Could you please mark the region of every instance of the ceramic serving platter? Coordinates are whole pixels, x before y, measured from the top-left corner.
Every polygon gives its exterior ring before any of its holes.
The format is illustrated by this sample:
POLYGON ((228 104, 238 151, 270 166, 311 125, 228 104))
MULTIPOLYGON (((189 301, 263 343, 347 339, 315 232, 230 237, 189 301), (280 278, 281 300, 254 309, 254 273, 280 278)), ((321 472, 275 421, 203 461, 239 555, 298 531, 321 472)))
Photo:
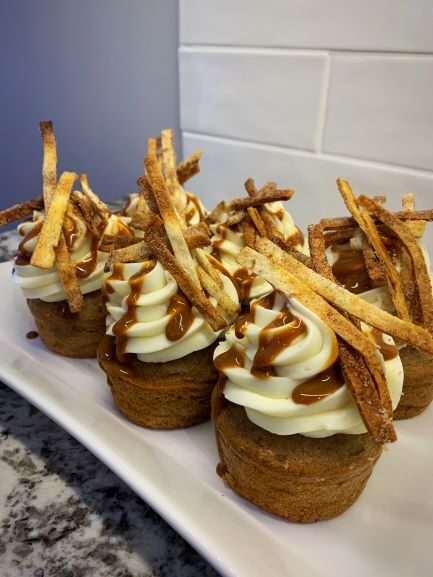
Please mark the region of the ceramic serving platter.
POLYGON ((11 264, 0 264, 0 378, 80 441, 156 510, 223 575, 242 577, 364 577, 368 575, 386 577, 431 576, 433 563, 433 406, 418 418, 396 423, 399 441, 384 452, 362 496, 352 508, 337 519, 308 525, 290 524, 265 513, 233 494, 216 475, 217 453, 210 423, 184 430, 170 431, 152 431, 135 426, 120 415, 114 406, 104 375, 94 360, 78 360, 63 358, 48 351, 39 339, 29 340, 25 335, 35 327, 23 297, 10 280, 11 264))

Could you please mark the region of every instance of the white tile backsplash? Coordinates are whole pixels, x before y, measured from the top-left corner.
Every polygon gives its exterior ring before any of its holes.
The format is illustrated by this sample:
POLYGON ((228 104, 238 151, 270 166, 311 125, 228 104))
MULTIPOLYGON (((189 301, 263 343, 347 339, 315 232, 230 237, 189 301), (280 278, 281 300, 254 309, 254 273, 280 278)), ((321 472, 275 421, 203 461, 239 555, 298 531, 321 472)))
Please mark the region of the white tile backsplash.
POLYGON ((408 52, 433 52, 433 8, 430 0, 378 0, 372 1, 340 0, 180 0, 180 38, 182 44, 205 44, 243 46, 316 48, 352 50, 366 50, 408 52))
POLYGON ((350 180, 356 193, 386 194, 395 200, 390 205, 397 207, 397 197, 412 190, 423 207, 433 206, 433 3, 429 0, 377 0, 373 3, 354 0, 218 0, 180 0, 180 61, 181 115, 185 153, 198 146, 204 149, 202 173, 191 182, 195 192, 202 193, 211 208, 219 198, 243 194, 243 182, 251 175, 261 182, 275 179, 282 185, 295 188, 297 193, 291 205, 302 227, 326 215, 346 213, 337 193, 335 181, 340 175, 350 180))
POLYGON ((280 51, 242 50, 214 50, 181 48, 179 55, 181 108, 181 125, 184 130, 311 150, 315 148, 319 124, 320 104, 322 100, 322 89, 329 55, 320 53, 307 54, 280 51))
POLYGON ((369 159, 400 165, 433 170, 433 57, 381 56, 346 56, 337 55, 333 57, 329 88, 326 122, 322 151, 329 153, 369 159))
MULTIPOLYGON (((326 217, 345 215, 347 211, 339 195, 335 179, 341 176, 350 182, 356 194, 387 195, 388 199, 387 205, 394 209, 399 209, 401 195, 410 191, 415 191, 418 208, 428 208, 432 206, 433 174, 372 163, 279 148, 234 141, 207 136, 184 133, 183 138, 184 156, 199 148, 203 150, 200 173, 187 184, 193 193, 199 194, 207 208, 213 208, 218 201, 245 195, 243 184, 248 177, 254 178, 259 186, 270 180, 277 182, 279 186, 292 188, 296 191, 288 207, 296 222, 305 230, 307 225, 326 217)), ((430 230, 428 242, 433 254, 432 230, 430 230)))

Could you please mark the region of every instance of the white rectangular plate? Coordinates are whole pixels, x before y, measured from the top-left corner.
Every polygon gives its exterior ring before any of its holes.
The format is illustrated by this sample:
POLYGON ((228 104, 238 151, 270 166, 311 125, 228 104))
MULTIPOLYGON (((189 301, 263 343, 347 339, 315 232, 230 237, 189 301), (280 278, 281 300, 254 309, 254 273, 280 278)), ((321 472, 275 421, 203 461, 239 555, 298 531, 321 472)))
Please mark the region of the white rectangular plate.
POLYGON ((32 318, 19 291, 10 280, 11 264, 0 264, 0 378, 72 434, 109 467, 156 510, 187 540, 224 575, 242 577, 336 577, 376 575, 398 577, 431 575, 433 558, 432 536, 433 526, 433 408, 414 419, 396 423, 399 441, 383 453, 362 496, 352 508, 335 520, 307 525, 290 524, 267 514, 234 495, 214 472, 218 460, 211 423, 184 430, 170 431, 155 431, 143 429, 128 422, 115 409, 105 378, 94 360, 77 360, 60 357, 48 351, 39 339, 27 340, 26 333, 34 328, 32 318))

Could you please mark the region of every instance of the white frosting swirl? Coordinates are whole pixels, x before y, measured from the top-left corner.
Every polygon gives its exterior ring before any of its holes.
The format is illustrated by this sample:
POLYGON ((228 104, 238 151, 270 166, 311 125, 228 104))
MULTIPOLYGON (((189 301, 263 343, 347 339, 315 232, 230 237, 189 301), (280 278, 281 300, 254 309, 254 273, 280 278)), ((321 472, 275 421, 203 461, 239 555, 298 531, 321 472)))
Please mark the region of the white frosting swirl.
MULTIPOLYGON (((294 402, 292 395, 296 387, 331 366, 338 358, 338 346, 335 333, 314 314, 294 299, 287 300, 282 294, 277 293, 272 309, 260 306, 260 300, 252 304, 255 309, 254 318, 243 327, 243 338, 237 337, 233 326, 227 333, 225 340, 220 343, 215 351, 214 358, 218 366, 218 358, 234 346, 243 356, 243 366, 233 366, 220 369, 227 378, 223 393, 229 401, 244 406, 249 419, 259 426, 273 433, 281 435, 300 434, 312 437, 324 437, 339 433, 358 434, 366 431, 364 424, 348 389, 345 383, 328 396, 309 404, 301 404, 294 402), (305 324, 305 331, 285 347, 271 362, 275 375, 257 379, 252 370, 254 359, 259 347, 259 340, 263 330, 278 317, 286 305, 292 315, 305 324)), ((386 362, 378 352, 383 365, 394 409, 400 398, 403 381, 403 371, 399 355, 386 362)), ((269 339, 276 337, 281 328, 267 329, 269 339)), ((384 335, 385 343, 393 344, 391 337, 384 335)), ((364 331, 368 333, 369 329, 365 326, 364 331)))
MULTIPOLYGON (((210 225, 213 235, 211 239, 214 252, 228 272, 233 276, 241 268, 236 259, 245 245, 242 225, 236 225, 229 227, 225 225, 226 217, 223 222, 210 225)), ((285 210, 282 202, 278 202, 267 203, 264 207, 272 216, 274 224, 283 236, 284 240, 293 242, 293 247, 303 253, 308 255, 308 246, 299 230, 296 226, 290 213, 285 210)), ((272 290, 271 285, 266 281, 260 277, 253 275, 249 289, 249 293, 245 300, 248 301, 266 294, 272 290)))
MULTIPOLYGON (((88 276, 79 279, 81 294, 86 294, 100 289, 105 275, 104 270, 105 263, 108 258, 108 253, 96 250, 98 243, 93 237, 80 217, 70 211, 65 220, 65 224, 71 232, 69 249, 71 259, 80 268, 80 262, 86 262, 95 257, 95 266, 88 276)), ((45 302, 58 302, 67 299, 56 266, 49 269, 42 269, 29 264, 22 265, 15 263, 13 277, 14 281, 18 284, 26 298, 35 299, 40 299, 45 302)), ((29 258, 34 250, 39 237, 39 230, 44 218, 44 213, 35 211, 32 220, 21 223, 18 227, 19 234, 24 237, 21 245, 21 249, 29 258), (31 236, 36 232, 35 236, 31 236)), ((130 219, 112 214, 108 219, 104 234, 114 235, 119 233, 130 234, 127 224, 130 219)))
MULTIPOLYGON (((132 287, 131 276, 137 279, 146 263, 116 263, 113 275, 105 279, 105 289, 107 297, 106 307, 108 312, 107 323, 107 334, 114 336, 116 332, 115 324, 131 312, 131 304, 128 308, 128 298, 133 290, 137 290, 132 312, 134 321, 127 324, 122 336, 126 340, 124 352, 136 354, 138 359, 144 362, 165 362, 183 357, 195 351, 206 348, 216 340, 222 331, 214 332, 195 307, 191 307, 192 323, 179 340, 170 340, 166 334, 166 328, 172 317, 168 310, 170 301, 179 291, 177 283, 170 273, 169 274, 158 260, 153 269, 144 273, 138 283, 138 289, 132 287)), ((224 289, 234 301, 238 302, 236 290, 231 281, 224 275, 220 275, 224 285, 224 289)))

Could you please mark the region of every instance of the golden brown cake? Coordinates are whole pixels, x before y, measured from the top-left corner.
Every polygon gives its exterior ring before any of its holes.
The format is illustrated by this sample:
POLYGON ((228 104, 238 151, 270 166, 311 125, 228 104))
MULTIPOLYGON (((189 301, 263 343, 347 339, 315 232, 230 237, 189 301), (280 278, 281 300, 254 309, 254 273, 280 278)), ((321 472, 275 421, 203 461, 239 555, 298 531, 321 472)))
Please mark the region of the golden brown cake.
POLYGON ((418 349, 409 346, 401 349, 400 354, 404 371, 404 379, 402 396, 399 404, 394 412, 394 419, 398 420, 410 418, 416 416, 424 411, 433 400, 433 356, 418 349))
POLYGON ((101 289, 83 296, 84 306, 78 313, 71 313, 67 301, 48 303, 38 299, 27 299, 28 306, 33 316, 40 336, 45 345, 54 352, 64 356, 80 358, 95 358, 98 346, 105 332, 105 314, 101 301, 101 289))
MULTIPOLYGON (((237 493, 262 509, 290 521, 303 523, 329 519, 338 516, 354 503, 363 490, 382 451, 382 447, 373 440, 368 433, 355 435, 339 434, 321 439, 310 438, 298 434, 283 436, 271 433, 257 426, 248 419, 244 408, 226 401, 215 415, 214 422, 220 461, 217 471, 223 480, 237 493)), ((219 394, 215 389, 215 396, 219 394)))
POLYGON ((98 360, 102 369, 107 375, 107 381, 110 386, 116 406, 129 420, 141 426, 160 429, 170 429, 188 427, 206 421, 210 414, 210 397, 218 376, 212 362, 212 357, 215 345, 211 345, 205 349, 191 353, 182 358, 167 362, 155 363, 145 363, 138 360, 132 354, 126 363, 120 363, 116 358, 114 337, 105 336, 98 350, 98 360))

